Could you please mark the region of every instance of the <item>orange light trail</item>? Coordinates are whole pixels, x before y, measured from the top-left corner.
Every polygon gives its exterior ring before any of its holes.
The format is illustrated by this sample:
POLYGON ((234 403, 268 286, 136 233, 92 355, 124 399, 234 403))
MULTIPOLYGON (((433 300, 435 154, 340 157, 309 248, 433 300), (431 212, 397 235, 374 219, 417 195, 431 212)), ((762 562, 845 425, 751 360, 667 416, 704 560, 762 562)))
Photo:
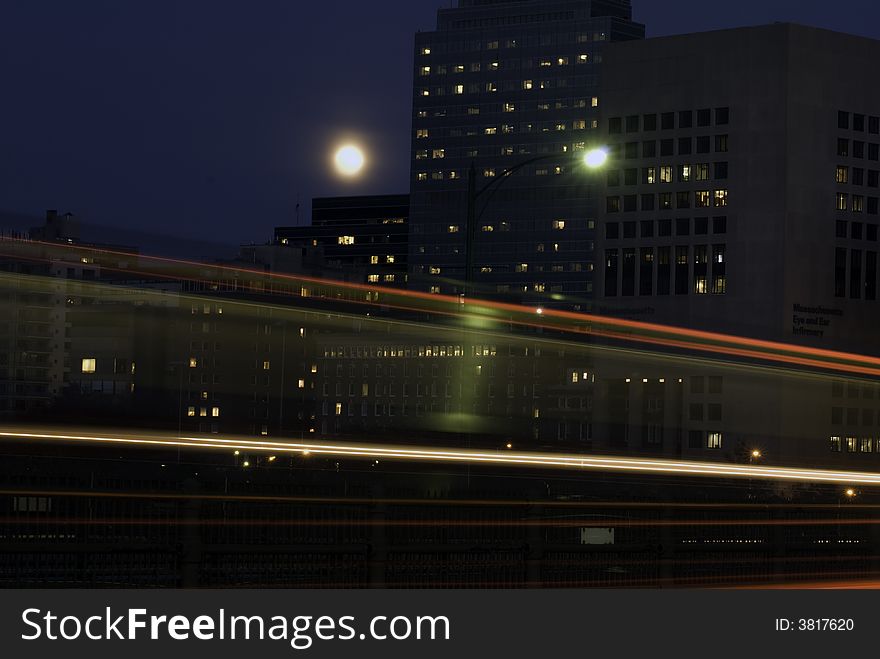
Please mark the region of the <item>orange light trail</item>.
MULTIPOLYGON (((19 240, 4 238, 3 241, 20 246, 36 246, 130 258, 161 264, 200 268, 237 275, 245 274, 272 280, 302 283, 328 287, 338 291, 354 291, 362 293, 380 293, 387 297, 431 302, 432 308, 401 304, 388 299, 371 302, 347 299, 342 301, 354 304, 365 304, 409 311, 418 311, 458 317, 467 316, 515 325, 562 331, 571 331, 627 341, 787 363, 795 365, 828 369, 861 375, 880 376, 880 357, 870 356, 711 332, 541 307, 540 315, 534 307, 479 299, 463 299, 458 297, 317 278, 294 274, 270 273, 254 269, 132 253, 84 246, 19 240), (481 314, 482 310, 501 311, 519 316, 501 319, 481 314), (590 327, 580 327, 552 321, 572 321, 590 327), (450 308, 442 310, 435 307, 446 304, 450 308)), ((147 274, 163 278, 171 277, 167 273, 140 271, 126 268, 118 271, 134 274, 147 274)), ((310 296, 319 299, 335 299, 321 295, 310 296)), ((14 258, 17 254, 5 254, 14 258)))
POLYGON ((530 468, 540 468, 722 478, 744 478, 765 480, 858 485, 880 485, 880 473, 716 463, 693 461, 653 459, 554 453, 491 451, 446 448, 371 444, 274 441, 218 437, 189 437, 155 434, 119 434, 112 436, 87 433, 76 434, 53 431, 40 432, 29 429, 8 429, 0 430, 0 437, 37 441, 51 441, 72 443, 223 450, 232 450, 350 458, 388 459, 414 462, 476 464, 530 468))

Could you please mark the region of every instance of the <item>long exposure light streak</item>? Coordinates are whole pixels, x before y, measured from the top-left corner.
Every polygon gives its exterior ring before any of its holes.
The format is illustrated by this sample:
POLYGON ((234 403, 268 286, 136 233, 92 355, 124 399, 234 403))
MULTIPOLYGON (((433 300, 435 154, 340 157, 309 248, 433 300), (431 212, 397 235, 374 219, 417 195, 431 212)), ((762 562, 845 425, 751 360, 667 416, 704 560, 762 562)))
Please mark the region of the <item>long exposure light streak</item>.
POLYGON ((34 441, 48 441, 87 444, 112 444, 133 446, 252 451, 346 458, 388 459, 414 462, 453 463, 468 465, 510 466, 526 468, 542 468, 724 478, 735 478, 858 485, 880 485, 880 473, 703 462, 554 453, 509 452, 446 448, 333 442, 304 442, 256 440, 238 437, 226 438, 218 436, 194 437, 154 434, 115 434, 69 433, 48 430, 41 432, 26 428, 16 429, 0 430, 0 437, 34 441))
MULTIPOLYGON (((73 245, 2 239, 18 248, 64 249, 136 259, 140 262, 151 262, 168 266, 204 269, 233 276, 248 275, 276 281, 328 287, 341 296, 341 292, 382 293, 383 300, 370 302, 374 306, 499 321, 506 324, 531 326, 560 331, 572 331, 621 340, 769 360, 776 362, 830 369, 864 375, 880 376, 880 357, 870 356, 710 332, 541 307, 539 314, 534 307, 479 299, 439 295, 310 277, 297 274, 269 273, 260 270, 163 257, 141 255, 120 251, 73 245), (511 315, 500 319, 487 314, 499 311, 511 315), (405 305, 397 300, 410 300, 405 305), (429 305, 419 306, 417 300, 429 305)), ((122 272, 168 278, 170 273, 125 268, 122 272)), ((10 257, 21 257, 21 254, 4 254, 10 257)), ((354 303, 358 300, 345 300, 354 303)))

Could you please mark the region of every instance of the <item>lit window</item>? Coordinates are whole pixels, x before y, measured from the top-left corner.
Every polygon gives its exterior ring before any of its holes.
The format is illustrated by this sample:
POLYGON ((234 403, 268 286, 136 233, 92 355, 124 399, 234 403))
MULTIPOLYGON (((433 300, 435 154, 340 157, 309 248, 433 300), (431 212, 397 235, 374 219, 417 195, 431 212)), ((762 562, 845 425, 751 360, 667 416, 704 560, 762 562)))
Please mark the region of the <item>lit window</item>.
POLYGON ((81 365, 81 372, 87 374, 96 373, 96 358, 83 358, 81 365))
POLYGON ((318 366, 313 364, 310 369, 312 374, 314 374, 318 372, 318 366))
POLYGON ((679 178, 680 182, 689 182, 691 179, 691 165, 681 165, 679 171, 679 178))
POLYGON ((494 230, 494 226, 492 225, 483 225, 481 228, 482 232, 493 232, 494 230))
POLYGON ((585 64, 589 62, 589 55, 587 54, 579 54, 577 58, 577 63, 581 64, 585 64))
POLYGON ((417 175, 417 180, 420 181, 426 181, 428 177, 427 172, 419 172, 417 175))
POLYGON ((599 101, 598 97, 592 97, 591 102, 591 107, 595 108, 599 106, 599 101))
POLYGON ((338 245, 355 245, 355 237, 350 235, 346 235, 344 236, 338 236, 338 245))
POLYGON ((448 233, 458 233, 460 228, 458 225, 449 225, 447 228, 448 233))
POLYGON ((524 90, 532 90, 533 88, 533 81, 531 80, 524 80, 522 85, 524 90))
POLYGON ((493 135, 497 134, 497 127, 486 127, 483 132, 487 135, 493 135))
POLYGON ((207 417, 207 408, 203 407, 201 407, 199 411, 199 416, 202 417, 207 417))
POLYGON ((565 224, 566 224, 565 220, 554 220, 552 224, 552 228, 556 230, 564 230, 565 228, 565 224))
POLYGON ((714 190, 714 207, 726 207, 728 204, 728 190, 714 190))
POLYGON ((841 452, 842 447, 841 436, 831 436, 830 439, 830 450, 833 452, 841 452))
POLYGON ((709 207, 710 203, 710 191, 706 190, 702 191, 695 191, 695 207, 702 208, 709 207))
POLYGON ((425 76, 430 75, 431 71, 431 67, 429 66, 422 66, 420 69, 420 75, 425 76))
POLYGON ((464 93, 464 85, 462 84, 458 84, 453 87, 453 93, 456 95, 460 95, 464 93))
POLYGON ((429 138, 429 133, 428 129, 418 129, 416 132, 416 137, 419 139, 429 138))
POLYGON ((213 407, 212 410, 211 416, 216 418, 220 416, 220 408, 218 407, 213 407))
POLYGON ((378 283, 379 281, 379 275, 377 274, 370 274, 372 275, 368 275, 368 282, 373 283, 378 283))
POLYGON ((710 432, 707 437, 707 448, 712 449, 722 449, 722 434, 717 432, 710 432))
POLYGON ((191 357, 189 360, 189 367, 192 368, 196 368, 198 365, 198 361, 195 357, 191 357))
POLYGON ((303 379, 299 379, 298 382, 298 388, 300 389, 304 389, 305 387, 305 380, 303 379))
POLYGON ((445 149, 441 148, 439 149, 434 149, 432 154, 434 159, 441 159, 445 158, 445 149))
POLYGON ((836 198, 836 207, 838 211, 844 211, 848 209, 848 195, 844 193, 837 193, 836 198))
POLYGON ((429 55, 431 54, 431 50, 430 47, 423 47, 421 50, 421 54, 424 55, 429 55))
POLYGON ((836 182, 840 184, 847 184, 848 180, 849 168, 845 166, 838 166, 836 172, 836 182))
POLYGON ((515 111, 515 107, 513 103, 507 102, 503 104, 503 112, 513 112, 515 111))
POLYGON ((430 293, 433 294, 440 294, 441 290, 439 286, 431 286, 430 289, 430 293))
POLYGON ((337 416, 341 416, 342 414, 342 403, 338 402, 335 405, 335 415, 337 416))
POLYGON ((441 268, 436 266, 430 266, 429 270, 430 274, 434 275, 438 275, 441 274, 441 268))
POLYGON ((270 361, 266 360, 263 363, 263 370, 270 370, 270 361))
POLYGON ((388 274, 384 275, 384 281, 387 282, 394 282, 395 280, 395 275, 393 274, 388 274))
POLYGON ((673 174, 672 173, 672 166, 660 166, 660 183, 671 183, 673 174))
POLYGON ((395 262, 395 256, 393 255, 387 255, 386 258, 386 263, 389 264, 394 264, 395 262))
POLYGON ((370 257, 370 263, 374 265, 378 264, 379 262, 379 257, 378 255, 374 255, 370 257))

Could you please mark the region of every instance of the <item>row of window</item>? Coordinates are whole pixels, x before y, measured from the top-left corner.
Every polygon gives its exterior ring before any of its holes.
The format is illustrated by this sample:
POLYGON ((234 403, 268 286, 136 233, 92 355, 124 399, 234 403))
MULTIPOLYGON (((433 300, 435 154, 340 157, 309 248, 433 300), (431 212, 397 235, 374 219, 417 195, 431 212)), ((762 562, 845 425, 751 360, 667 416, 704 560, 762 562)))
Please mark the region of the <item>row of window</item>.
POLYGON ((867 453, 880 452, 880 441, 876 441, 872 438, 864 438, 832 436, 830 438, 830 451, 841 453, 844 449, 849 453, 867 453))
POLYGON ((727 293, 726 260, 726 245, 695 245, 692 250, 693 256, 691 269, 691 246, 672 246, 611 249, 605 251, 605 282, 604 293, 606 297, 663 295, 711 294, 722 295, 727 293))
POLYGON ((876 300, 877 290, 877 252, 857 249, 835 248, 834 289, 835 297, 842 298, 847 297, 848 292, 851 299, 876 300))
MULTIPOLYGON (((509 114, 517 111, 530 113, 551 111, 582 110, 589 107, 596 108, 599 102, 598 97, 586 98, 578 98, 567 97, 558 99, 546 98, 535 101, 508 101, 501 103, 482 102, 463 105, 444 104, 427 108, 423 106, 417 110, 416 117, 422 119, 430 117, 436 118, 509 114)), ((592 127, 598 128, 597 120, 592 127)))
POLYGON ((851 113, 847 111, 838 111, 838 128, 844 130, 850 130, 858 132, 868 132, 872 134, 880 134, 880 117, 876 116, 869 116, 859 113, 851 113))
POLYGON ((591 86, 587 76, 570 76, 568 77, 544 78, 539 79, 529 78, 512 80, 486 81, 454 84, 447 86, 417 87, 415 91, 417 97, 425 98, 432 97, 440 97, 448 95, 466 95, 505 92, 543 90, 567 88, 574 89, 582 89, 591 86))
POLYGON ((654 166, 642 168, 613 169, 607 171, 607 187, 616 187, 622 184, 626 186, 663 184, 670 184, 674 182, 688 183, 694 181, 725 180, 729 177, 729 170, 728 161, 721 162, 654 166))
POLYGON ((855 213, 867 212, 869 214, 878 214, 878 197, 859 195, 838 192, 836 195, 836 211, 851 211, 855 213))
POLYGON ((679 155, 707 154, 712 152, 714 136, 714 153, 725 153, 729 151, 729 135, 725 134, 713 135, 706 135, 694 137, 671 138, 659 140, 638 141, 612 144, 608 146, 609 156, 612 160, 663 157, 679 155))
POLYGON ((563 67, 573 65, 585 65, 595 62, 594 54, 587 52, 583 52, 572 56, 567 55, 495 60, 491 60, 487 62, 420 64, 417 68, 418 77, 439 76, 450 74, 481 73, 487 71, 511 70, 515 71, 542 68, 563 67))
POLYGON ((866 158, 873 161, 880 161, 880 144, 874 143, 869 143, 859 140, 850 140, 846 138, 838 138, 837 145, 837 155, 840 157, 850 157, 858 159, 862 159, 866 158))
POLYGON ((857 186, 867 185, 869 187, 878 187, 880 184, 880 171, 876 170, 867 170, 867 177, 865 169, 855 167, 851 168, 844 165, 838 165, 836 169, 836 174, 835 179, 837 184, 844 185, 850 184, 857 186))
MULTIPOLYGON (((510 49, 602 42, 607 41, 607 35, 604 31, 584 32, 557 32, 543 31, 539 34, 528 34, 516 38, 510 37, 503 39, 456 41, 447 41, 421 46, 418 51, 423 57, 432 55, 461 52, 496 51, 502 49, 510 49)), ((465 28, 523 24, 528 23, 569 20, 574 18, 573 12, 554 12, 529 15, 518 15, 510 13, 503 17, 499 17, 453 21, 456 28, 465 28)))
MULTIPOLYGON (((648 132, 659 130, 689 129, 695 127, 708 127, 713 125, 713 110, 709 108, 695 110, 689 110, 674 112, 653 113, 640 115, 631 115, 624 117, 613 117, 608 119, 608 130, 609 134, 648 132)), ((730 112, 728 107, 714 108, 714 125, 727 125, 730 121, 730 112)))
POLYGON ((647 211, 698 208, 720 208, 727 207, 729 203, 729 191, 725 189, 717 189, 714 190, 680 191, 675 193, 667 192, 657 194, 651 193, 624 195, 611 195, 606 198, 606 213, 647 211))
POLYGON ((834 406, 831 411, 831 424, 837 426, 855 426, 860 425, 868 427, 874 426, 876 421, 880 424, 880 414, 873 409, 866 408, 861 410, 861 415, 859 408, 846 408, 834 406))
POLYGON ((716 235, 727 234, 727 217, 721 216, 712 218, 704 217, 693 218, 693 226, 690 218, 678 218, 674 221, 670 219, 619 222, 606 222, 605 227, 605 237, 610 240, 625 239, 636 239, 637 228, 639 238, 653 238, 655 234, 659 237, 668 237, 673 235, 673 225, 677 236, 689 236, 693 228, 693 235, 708 235, 711 218, 712 233, 716 235))
POLYGON ((860 222, 850 222, 838 220, 836 223, 836 230, 835 234, 837 238, 846 239, 860 240, 864 239, 871 242, 878 242, 878 225, 874 224, 864 224, 860 222))

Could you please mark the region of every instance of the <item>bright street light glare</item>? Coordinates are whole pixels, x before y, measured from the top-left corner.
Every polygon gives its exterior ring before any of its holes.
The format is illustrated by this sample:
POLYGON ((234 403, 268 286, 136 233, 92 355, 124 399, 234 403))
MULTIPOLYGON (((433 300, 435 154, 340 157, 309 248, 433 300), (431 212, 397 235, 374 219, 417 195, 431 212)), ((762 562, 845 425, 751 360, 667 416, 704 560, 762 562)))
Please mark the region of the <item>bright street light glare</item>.
POLYGON ((594 169, 600 168, 607 162, 608 156, 607 150, 603 148, 596 148, 587 152, 584 156, 584 162, 587 167, 594 169))
POLYGON ((347 145, 340 148, 335 155, 335 161, 336 167, 339 173, 346 176, 355 176, 361 171, 365 163, 365 158, 363 152, 357 147, 353 145, 347 145))

